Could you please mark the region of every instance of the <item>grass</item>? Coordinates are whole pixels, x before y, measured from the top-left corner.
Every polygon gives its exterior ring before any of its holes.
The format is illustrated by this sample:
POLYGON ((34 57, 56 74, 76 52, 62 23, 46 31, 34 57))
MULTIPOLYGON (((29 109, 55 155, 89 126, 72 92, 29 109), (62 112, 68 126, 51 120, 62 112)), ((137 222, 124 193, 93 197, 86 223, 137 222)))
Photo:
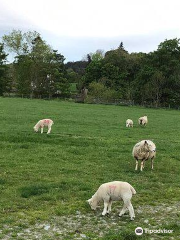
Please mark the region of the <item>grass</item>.
MULTIPOLYGON (((67 102, 39 100, 18 99, 0 98, 0 114, 1 118, 0 141, 0 228, 6 225, 13 227, 25 221, 32 225, 39 221, 46 221, 55 216, 65 216, 74 215, 78 209, 82 214, 93 214, 85 200, 91 197, 102 183, 114 180, 126 181, 132 184, 138 193, 132 200, 135 210, 140 206, 149 206, 153 207, 165 205, 170 206, 178 202, 180 197, 180 140, 179 136, 180 122, 180 112, 173 110, 149 109, 137 107, 130 107, 99 105, 76 104, 67 102), (149 139, 154 141, 157 147, 157 155, 154 165, 154 172, 150 168, 150 160, 146 165, 144 172, 134 171, 135 161, 132 157, 132 148, 139 140, 149 139), (33 127, 37 121, 44 118, 51 118, 54 122, 51 135, 33 133, 33 127), (139 127, 136 120, 142 115, 147 115, 149 120, 147 127, 139 127), (125 121, 128 118, 134 119, 134 128, 125 128, 125 121)), ((104 239, 118 239, 115 237, 120 235, 119 239, 137 239, 134 230, 139 224, 143 228, 143 220, 136 213, 137 217, 134 223, 128 223, 124 230, 114 235, 111 231, 104 235, 104 239)), ((173 223, 166 217, 165 226, 174 226, 174 237, 179 236, 180 233, 177 226, 179 216, 175 216, 173 223)), ((93 240, 92 233, 85 232, 93 240)), ((114 204, 113 210, 119 205, 114 204)), ((15 231, 14 238, 18 238, 15 231)), ((152 225, 154 220, 149 219, 152 225)), ((70 234, 69 239, 73 239, 70 234)))

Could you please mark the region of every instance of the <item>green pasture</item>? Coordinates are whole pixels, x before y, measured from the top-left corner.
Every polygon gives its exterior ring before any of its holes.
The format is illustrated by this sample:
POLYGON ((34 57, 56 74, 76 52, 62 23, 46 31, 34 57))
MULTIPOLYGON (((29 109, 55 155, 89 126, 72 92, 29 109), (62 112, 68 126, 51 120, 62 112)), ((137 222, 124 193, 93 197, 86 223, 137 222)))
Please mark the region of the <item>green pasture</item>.
MULTIPOLYGON (((156 208, 164 206, 162 213, 163 221, 159 223, 159 228, 174 229, 173 239, 180 239, 180 227, 179 222, 180 210, 177 206, 174 216, 168 217, 167 208, 180 202, 180 111, 159 109, 150 109, 139 107, 132 107, 101 105, 79 104, 70 102, 5 98, 0 98, 0 220, 0 238, 5 239, 6 234, 11 234, 11 239, 22 239, 17 234, 17 227, 25 228, 38 222, 47 221, 55 217, 72 216, 78 211, 84 214, 95 214, 85 201, 95 193, 100 184, 114 180, 127 181, 136 189, 137 195, 133 196, 132 203, 134 207, 136 216, 135 221, 131 222, 127 216, 121 230, 104 232, 103 236, 98 238, 87 230, 83 232, 90 239, 146 239, 145 235, 138 237, 133 233, 136 226, 147 227, 143 219, 148 219, 151 228, 155 225, 157 212, 147 214, 143 213, 148 206, 156 208), (154 171, 150 167, 150 161, 146 163, 144 171, 135 171, 135 161, 132 156, 132 148, 139 140, 150 139, 157 145, 157 156, 154 162, 154 171), (42 118, 51 118, 54 122, 50 135, 33 132, 33 126, 42 118), (149 124, 145 127, 138 126, 138 117, 148 115, 149 124), (134 128, 125 128, 125 121, 129 118, 134 121, 134 128), (136 210, 141 207, 142 213, 138 214, 136 210), (12 230, 5 230, 5 225, 12 230), (24 227, 22 222, 27 223, 24 227)), ((120 211, 122 202, 112 204, 112 211, 120 211)), ((155 234, 154 238, 170 239, 170 236, 155 234)), ((101 217, 102 205, 97 211, 97 220, 101 217)), ((75 239, 71 231, 64 239, 75 239)), ((121 217, 114 220, 121 226, 121 217)), ((57 236, 49 239, 61 239, 57 236)))

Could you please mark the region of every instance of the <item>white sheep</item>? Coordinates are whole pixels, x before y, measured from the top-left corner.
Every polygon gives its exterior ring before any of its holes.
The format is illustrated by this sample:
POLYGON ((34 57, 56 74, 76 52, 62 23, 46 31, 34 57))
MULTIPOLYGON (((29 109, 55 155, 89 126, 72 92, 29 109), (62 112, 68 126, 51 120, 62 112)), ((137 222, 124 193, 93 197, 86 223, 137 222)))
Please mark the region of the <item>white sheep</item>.
POLYGON ((148 122, 147 116, 142 116, 144 117, 140 117, 138 120, 139 124, 143 126, 145 126, 148 122))
POLYGON ((102 213, 103 216, 111 212, 111 208, 112 202, 113 201, 123 200, 124 204, 119 216, 122 216, 125 212, 127 208, 129 211, 131 220, 134 220, 135 216, 133 207, 131 203, 131 199, 133 194, 137 194, 136 193, 135 189, 129 184, 130 183, 118 181, 115 181, 111 182, 105 183, 100 186, 96 192, 91 198, 92 199, 87 200, 91 207, 91 209, 96 210, 97 206, 100 201, 104 201, 104 209, 102 213))
POLYGON ((133 127, 133 121, 131 119, 127 119, 126 122, 126 127, 133 127))
POLYGON ((151 167, 153 170, 153 161, 156 155, 156 146, 152 141, 148 140, 142 140, 142 141, 137 143, 133 148, 132 155, 133 153, 133 156, 136 160, 136 165, 135 170, 139 169, 138 168, 138 160, 141 160, 141 172, 145 166, 145 161, 149 159, 151 159, 151 167))
POLYGON ((44 127, 48 127, 48 132, 47 133, 48 135, 51 131, 51 126, 55 123, 50 119, 43 119, 39 121, 38 122, 34 127, 33 127, 35 132, 38 132, 39 128, 41 128, 41 133, 43 133, 43 129, 44 127))

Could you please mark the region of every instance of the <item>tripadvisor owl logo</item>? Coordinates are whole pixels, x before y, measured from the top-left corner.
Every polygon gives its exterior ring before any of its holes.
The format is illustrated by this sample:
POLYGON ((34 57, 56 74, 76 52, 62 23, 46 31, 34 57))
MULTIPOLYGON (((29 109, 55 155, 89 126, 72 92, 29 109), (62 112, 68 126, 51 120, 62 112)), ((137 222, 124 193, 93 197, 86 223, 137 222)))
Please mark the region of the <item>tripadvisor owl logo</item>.
POLYGON ((136 235, 142 235, 143 233, 143 229, 141 227, 137 227, 135 230, 136 235))

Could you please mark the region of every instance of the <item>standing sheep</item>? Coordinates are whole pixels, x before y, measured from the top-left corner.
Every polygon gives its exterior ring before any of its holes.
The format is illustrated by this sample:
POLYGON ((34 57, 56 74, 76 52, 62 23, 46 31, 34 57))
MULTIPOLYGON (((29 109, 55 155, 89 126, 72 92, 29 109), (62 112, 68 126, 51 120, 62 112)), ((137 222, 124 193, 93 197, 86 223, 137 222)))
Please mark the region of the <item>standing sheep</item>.
POLYGON ((113 201, 123 200, 124 204, 119 216, 122 216, 125 212, 127 208, 129 211, 131 220, 134 220, 135 216, 133 207, 131 203, 131 199, 133 194, 137 194, 136 193, 135 189, 128 183, 126 182, 116 181, 112 181, 114 182, 110 182, 102 184, 96 192, 91 198, 92 199, 87 200, 91 207, 91 209, 96 210, 97 207, 99 202, 103 200, 104 202, 104 209, 102 213, 103 216, 111 212, 111 208, 112 202, 113 201))
POLYGON ((138 120, 139 125, 145 126, 148 122, 147 116, 142 116, 144 117, 140 117, 138 120))
POLYGON ((133 154, 133 156, 136 160, 136 165, 135 170, 139 169, 138 168, 138 160, 141 160, 141 172, 145 166, 145 161, 149 159, 151 159, 151 167, 153 170, 153 161, 156 155, 156 146, 152 141, 148 140, 141 140, 143 141, 139 142, 134 146, 132 154, 133 154))
POLYGON ((43 129, 45 126, 48 127, 48 132, 47 133, 48 135, 51 131, 51 126, 55 123, 50 119, 43 119, 39 121, 38 122, 34 127, 33 127, 35 132, 38 132, 39 128, 41 128, 41 135, 43 133, 43 129))
POLYGON ((131 119, 127 119, 126 122, 126 127, 133 127, 133 121, 131 119))

